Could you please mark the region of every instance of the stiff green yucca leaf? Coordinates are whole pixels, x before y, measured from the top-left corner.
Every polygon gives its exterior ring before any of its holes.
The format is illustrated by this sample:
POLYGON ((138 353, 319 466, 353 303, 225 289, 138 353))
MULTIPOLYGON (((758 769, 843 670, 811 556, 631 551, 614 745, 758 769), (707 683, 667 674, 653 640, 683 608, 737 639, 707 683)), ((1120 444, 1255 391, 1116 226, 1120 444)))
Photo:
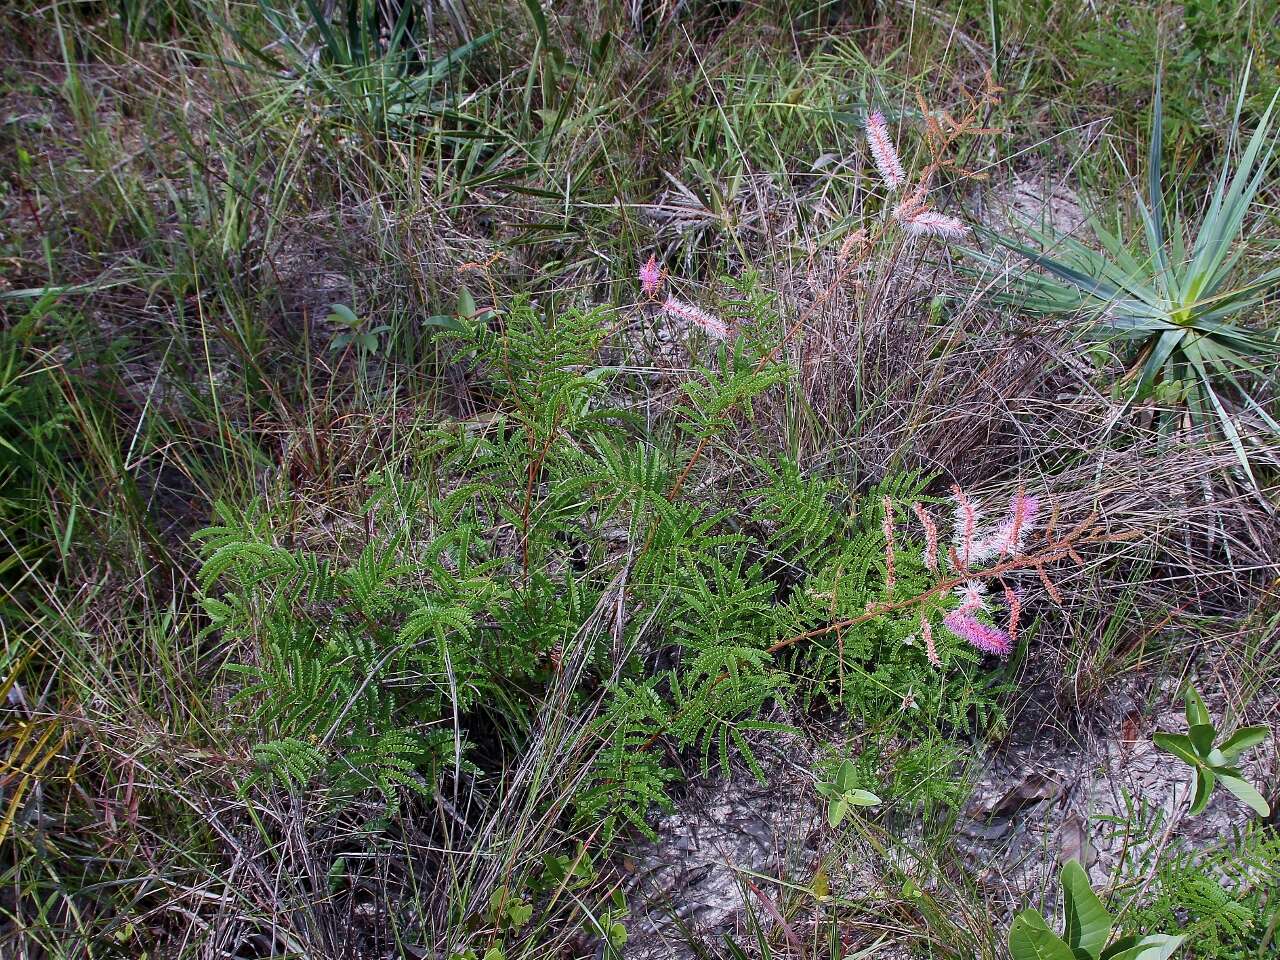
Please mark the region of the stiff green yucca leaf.
MULTIPOLYGON (((258 0, 259 12, 278 38, 275 44, 263 46, 218 17, 213 18, 245 53, 271 70, 291 75, 324 103, 333 117, 363 126, 374 132, 384 132, 391 126, 408 124, 428 116, 444 118, 455 94, 436 92, 438 86, 471 56, 497 35, 493 32, 471 38, 434 60, 422 60, 423 49, 412 34, 412 18, 421 5, 415 1, 402 4, 394 22, 381 29, 374 5, 368 0, 348 5, 344 31, 325 12, 319 0, 305 0, 301 7, 279 4, 273 0, 258 0), (314 51, 310 37, 319 45, 314 51)), ((246 67, 228 60, 229 66, 246 67)))
MULTIPOLYGON (((1280 434, 1280 425, 1243 382, 1242 377, 1270 378, 1280 358, 1280 345, 1274 337, 1238 325, 1269 291, 1280 285, 1280 270, 1272 269, 1229 286, 1246 249, 1241 230, 1272 163, 1277 145, 1272 130, 1274 97, 1241 152, 1233 174, 1225 161, 1190 244, 1187 225, 1178 217, 1166 225, 1161 162, 1163 143, 1162 101, 1157 83, 1145 195, 1136 199, 1145 250, 1136 255, 1120 239, 1096 223, 1091 224, 1100 252, 1075 239, 1033 233, 1040 251, 987 230, 984 235, 1044 271, 1020 277, 1008 299, 1036 313, 1081 315, 1089 324, 1089 333, 1132 343, 1129 371, 1121 382, 1129 401, 1144 400, 1159 389, 1183 401, 1194 424, 1215 430, 1229 442, 1243 471, 1256 490, 1258 486, 1239 421, 1241 411, 1254 415, 1272 434, 1280 434)), ((1237 145, 1247 78, 1246 74, 1236 106, 1228 147, 1237 145)), ((969 257, 992 268, 998 264, 995 258, 970 250, 969 257)))

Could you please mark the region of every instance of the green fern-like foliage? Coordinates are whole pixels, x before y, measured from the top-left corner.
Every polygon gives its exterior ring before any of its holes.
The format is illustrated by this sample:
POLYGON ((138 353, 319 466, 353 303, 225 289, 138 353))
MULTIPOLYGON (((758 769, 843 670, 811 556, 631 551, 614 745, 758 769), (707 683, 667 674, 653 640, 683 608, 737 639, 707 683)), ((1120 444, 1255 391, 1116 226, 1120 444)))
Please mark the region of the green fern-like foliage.
POLYGON ((1189 952, 1201 960, 1231 960, 1264 955, 1264 946, 1273 938, 1280 909, 1273 894, 1280 882, 1280 836, 1264 827, 1253 830, 1237 843, 1209 853, 1184 852, 1168 858, 1156 872, 1149 901, 1131 912, 1130 928, 1144 929, 1143 925, 1165 923, 1185 934, 1189 952))
POLYGON ((789 377, 765 332, 780 327, 771 301, 744 279, 731 292, 732 309, 747 314, 743 335, 694 366, 681 402, 658 422, 644 423, 622 374, 602 361, 610 318, 590 310, 544 316, 526 301, 451 333, 455 360, 466 368, 477 415, 437 425, 418 437, 411 462, 396 458, 367 478, 354 534, 303 542, 263 503, 220 511, 218 523, 200 534, 209 629, 238 655, 228 670, 256 769, 247 786, 324 792, 337 800, 372 792, 392 807, 410 795, 432 793, 445 777, 482 776, 496 758, 523 749, 551 687, 570 686, 567 707, 593 713, 580 743, 567 746, 587 764, 575 802, 576 818, 605 842, 667 803, 675 751, 706 773, 728 771, 736 758, 763 779, 753 741, 783 729, 782 704, 843 711, 864 727, 911 739, 967 731, 991 701, 977 655, 936 630, 941 667, 930 664, 918 636, 922 615, 937 622, 954 600, 947 595, 895 610, 890 604, 928 591, 937 580, 906 531, 910 502, 922 498, 928 478, 904 475, 861 495, 837 478, 815 476, 782 457, 742 459, 749 495, 728 501, 688 476, 693 450, 748 421, 753 401, 789 377), (897 514, 896 585, 889 591, 881 510, 886 497, 897 514), (879 606, 889 609, 838 632, 821 629, 879 606))

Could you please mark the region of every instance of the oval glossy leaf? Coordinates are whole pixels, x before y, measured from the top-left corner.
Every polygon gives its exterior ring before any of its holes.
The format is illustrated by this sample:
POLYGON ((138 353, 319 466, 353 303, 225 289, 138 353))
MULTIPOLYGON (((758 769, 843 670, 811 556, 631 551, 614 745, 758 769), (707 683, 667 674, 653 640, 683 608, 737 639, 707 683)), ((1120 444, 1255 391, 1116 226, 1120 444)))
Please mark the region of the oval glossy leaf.
POLYGON ((424 326, 436 327, 462 333, 466 332, 468 328, 455 316, 439 314, 425 318, 422 322, 424 326))
POLYGON ((1128 950, 1137 944, 1139 938, 1135 935, 1128 935, 1117 939, 1104 950, 1101 956, 1101 960, 1110 960, 1123 952, 1128 950))
POLYGON ((1268 738, 1268 727, 1259 725, 1241 728, 1224 741, 1219 748, 1229 762, 1234 763, 1244 751, 1260 745, 1268 738))
POLYGON ((1013 960, 1076 960, 1075 955, 1068 945, 1049 929, 1043 918, 1034 910, 1025 910, 1016 917, 1011 927, 1008 940, 1009 950, 1013 960))
POLYGON ((1186 704, 1185 713, 1189 727, 1211 724, 1211 719, 1203 700, 1197 690, 1189 685, 1184 695, 1186 704))
POLYGON ((342 304, 334 304, 330 306, 330 312, 326 318, 328 321, 341 323, 349 327, 353 327, 359 324, 359 319, 349 306, 342 304))
POLYGON ((1155 733, 1153 737, 1153 741, 1157 747, 1173 754, 1194 768, 1200 766, 1199 759, 1196 755, 1192 744, 1189 738, 1184 734, 1155 733))
POLYGON ((847 802, 842 798, 833 800, 829 805, 828 812, 829 823, 832 828, 837 827, 843 819, 848 808, 847 802))
POLYGON ((1206 756, 1213 748, 1213 743, 1216 736, 1216 729, 1210 724, 1198 724, 1190 727, 1188 731, 1188 736, 1196 752, 1202 757, 1206 756))
POLYGON ((1215 777, 1212 771, 1204 767, 1197 767, 1195 773, 1195 789, 1192 803, 1189 812, 1193 815, 1198 815, 1207 807, 1215 782, 1215 777))
POLYGON ((881 801, 879 797, 869 791, 859 789, 855 789, 845 793, 845 800, 850 804, 856 806, 863 806, 867 807, 879 805, 881 801))
POLYGON ((836 773, 835 782, 838 788, 842 792, 847 792, 854 788, 857 777, 857 768, 853 761, 847 759, 842 761, 836 773))
POLYGON ((1106 960, 1167 960, 1178 948, 1185 938, 1181 936, 1174 936, 1158 934, 1143 937, 1132 946, 1108 956, 1106 960))
POLYGON ((457 312, 460 317, 466 319, 472 318, 476 313, 477 306, 474 298, 468 289, 465 286, 460 288, 458 295, 457 306, 457 312))
POLYGON ((1219 779, 1223 786, 1260 816, 1265 817, 1270 816, 1270 808, 1268 803, 1254 787, 1246 781, 1233 775, 1220 773, 1219 779))
POLYGON ((1074 949, 1083 951, 1091 957, 1098 958, 1111 936, 1113 919, 1092 889, 1086 872, 1079 862, 1073 859, 1064 866, 1061 872, 1061 882, 1063 887, 1066 923, 1065 940, 1074 949))

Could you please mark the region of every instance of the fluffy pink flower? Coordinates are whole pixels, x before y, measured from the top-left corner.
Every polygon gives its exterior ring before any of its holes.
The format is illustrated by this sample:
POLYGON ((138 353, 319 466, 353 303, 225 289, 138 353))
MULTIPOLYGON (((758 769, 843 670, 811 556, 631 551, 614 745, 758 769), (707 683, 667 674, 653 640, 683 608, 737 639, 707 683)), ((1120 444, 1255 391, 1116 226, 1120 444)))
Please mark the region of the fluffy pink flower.
POLYGON ((884 115, 879 111, 874 111, 866 118, 865 127, 869 146, 873 159, 883 181, 888 189, 895 190, 906 182, 906 174, 896 149, 890 137, 884 115))
POLYGON ((960 600, 960 606, 957 612, 962 613, 968 613, 978 610, 988 610, 988 604, 986 598, 987 588, 981 581, 970 580, 955 588, 955 594, 960 600))
POLYGON ((1015 554, 1021 549, 1039 513, 1040 503, 1037 497, 1019 493, 1011 501, 1007 516, 988 534, 972 545, 972 561, 980 563, 996 557, 1015 554))
POLYGON ((663 272, 657 263, 655 255, 651 255, 647 262, 642 265, 639 271, 639 279, 641 283, 643 293, 651 300, 656 298, 661 289, 663 282, 663 272))
POLYGON ((1011 503, 1010 515, 1000 530, 1002 553, 1012 554, 1021 549, 1027 533, 1034 524, 1040 508, 1039 499, 1020 492, 1011 503))
POLYGON ((968 642, 977 649, 987 653, 1005 656, 1011 651, 1012 645, 1009 635, 999 628, 985 624, 971 616, 956 611, 944 616, 944 623, 948 630, 959 638, 968 642))
POLYGON ((959 219, 939 213, 914 200, 909 200, 895 208, 895 216, 909 235, 920 237, 936 236, 945 239, 960 239, 968 233, 968 227, 959 219))
POLYGON ((668 296, 663 305, 663 309, 666 313, 674 318, 685 321, 698 327, 713 338, 723 340, 729 335, 729 327, 723 320, 695 306, 683 302, 672 296, 668 296))

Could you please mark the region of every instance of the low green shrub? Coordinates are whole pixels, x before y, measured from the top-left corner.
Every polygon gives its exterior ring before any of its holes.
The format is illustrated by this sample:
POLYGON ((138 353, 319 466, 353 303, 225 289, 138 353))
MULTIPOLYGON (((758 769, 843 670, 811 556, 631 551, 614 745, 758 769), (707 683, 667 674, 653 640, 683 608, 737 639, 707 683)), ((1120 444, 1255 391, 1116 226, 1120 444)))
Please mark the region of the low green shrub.
POLYGON ((221 509, 222 523, 200 533, 209 625, 240 657, 229 669, 261 781, 328 790, 335 799, 375 789, 394 807, 404 790, 431 795, 442 776, 482 771, 504 752, 528 750, 538 709, 558 690, 568 709, 592 718, 580 739, 561 748, 581 752, 585 771, 576 798, 577 817, 607 840, 627 823, 645 831, 644 813, 668 802, 667 787, 677 775, 668 746, 691 752, 704 773, 737 755, 762 778, 748 733, 787 730, 775 707, 782 701, 845 711, 861 728, 908 743, 969 731, 992 716, 994 695, 981 654, 943 626, 960 601, 926 544, 901 532, 925 479, 903 476, 861 496, 837 479, 812 477, 784 459, 743 455, 737 467, 756 477, 744 504, 687 482, 703 445, 731 429, 757 396, 789 376, 764 338, 745 333, 696 366, 671 417, 644 424, 624 368, 602 363, 609 318, 594 310, 544 317, 525 301, 504 315, 455 325, 456 359, 469 368, 476 415, 433 427, 409 460, 371 474, 357 525, 322 548, 292 541, 271 505, 221 509))

